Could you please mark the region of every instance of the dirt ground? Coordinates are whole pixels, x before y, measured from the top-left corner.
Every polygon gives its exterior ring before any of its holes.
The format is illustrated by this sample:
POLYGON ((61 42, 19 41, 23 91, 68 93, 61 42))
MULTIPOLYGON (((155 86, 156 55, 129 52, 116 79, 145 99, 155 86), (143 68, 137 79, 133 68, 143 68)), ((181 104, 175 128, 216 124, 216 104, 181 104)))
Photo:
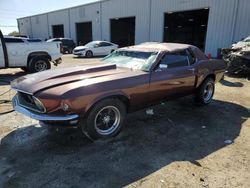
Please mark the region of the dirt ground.
MULTIPOLYGON (((217 84, 214 100, 208 107, 197 107, 192 103, 192 98, 188 97, 154 106, 154 115, 147 115, 144 110, 128 115, 122 133, 113 139, 91 143, 87 138, 81 136, 76 129, 67 129, 53 134, 48 132, 46 127, 42 127, 35 121, 14 112, 6 114, 0 116, 0 187, 14 188, 19 187, 40 187, 47 188, 56 187, 60 188, 77 187, 105 187, 109 188, 118 187, 163 187, 213 187, 217 188, 250 187, 250 82, 245 79, 225 77, 225 80, 217 84)), ((63 58, 64 63, 58 67, 79 65, 89 63, 94 63, 95 59, 78 59, 68 55, 63 58)), ((9 81, 24 74, 20 69, 0 70, 0 79, 9 81)), ((8 83, 0 82, 0 94, 9 88, 8 83)), ((0 97, 6 100, 10 99, 15 92, 11 91, 0 97)), ((11 107, 7 104, 0 104, 0 113, 11 107)))

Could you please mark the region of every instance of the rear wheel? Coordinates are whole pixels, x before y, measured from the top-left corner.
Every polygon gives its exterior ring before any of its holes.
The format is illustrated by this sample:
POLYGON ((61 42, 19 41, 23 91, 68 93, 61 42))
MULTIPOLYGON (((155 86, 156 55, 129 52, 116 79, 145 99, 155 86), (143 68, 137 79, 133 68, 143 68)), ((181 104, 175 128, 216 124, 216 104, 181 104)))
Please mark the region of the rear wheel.
POLYGON ((86 53, 86 57, 89 58, 93 57, 93 55, 92 51, 87 51, 86 53))
POLYGON ((207 105, 212 101, 214 93, 215 87, 215 82, 213 78, 207 78, 201 85, 197 91, 195 95, 195 101, 197 105, 207 105))
POLYGON ((70 46, 68 49, 68 54, 72 54, 73 50, 70 46))
POLYGON ((29 65, 29 67, 28 68, 31 73, 39 72, 47 70, 51 68, 51 66, 48 60, 48 59, 41 57, 35 57, 31 59, 29 65))
POLYGON ((121 130, 124 119, 126 115, 126 108, 124 104, 124 103, 117 99, 105 99, 105 100, 98 102, 91 110, 85 118, 80 124, 81 131, 86 135, 93 140, 95 140, 99 138, 109 138, 117 135, 121 130))

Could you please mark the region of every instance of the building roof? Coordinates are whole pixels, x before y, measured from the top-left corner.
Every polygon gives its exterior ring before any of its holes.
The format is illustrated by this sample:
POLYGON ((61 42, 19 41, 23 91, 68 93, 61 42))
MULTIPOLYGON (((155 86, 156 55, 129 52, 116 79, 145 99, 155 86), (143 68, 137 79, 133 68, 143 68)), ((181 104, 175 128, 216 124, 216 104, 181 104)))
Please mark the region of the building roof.
POLYGON ((18 20, 26 18, 28 18, 32 17, 46 14, 55 12, 62 11, 70 9, 77 8, 83 6, 87 6, 93 4, 99 3, 107 1, 110 1, 108 0, 95 0, 94 2, 86 3, 84 5, 84 3, 80 5, 75 6, 61 9, 56 10, 43 13, 33 15, 17 18, 17 20, 18 20))

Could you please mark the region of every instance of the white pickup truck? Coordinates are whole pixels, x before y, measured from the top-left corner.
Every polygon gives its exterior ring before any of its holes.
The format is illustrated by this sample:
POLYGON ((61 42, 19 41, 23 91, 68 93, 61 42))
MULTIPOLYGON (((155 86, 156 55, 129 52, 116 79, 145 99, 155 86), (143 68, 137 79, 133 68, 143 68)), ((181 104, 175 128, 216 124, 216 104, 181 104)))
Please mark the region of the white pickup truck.
POLYGON ((60 42, 49 43, 45 42, 33 42, 32 40, 24 38, 11 37, 3 36, 0 30, 0 69, 5 68, 20 68, 31 73, 43 71, 51 68, 51 63, 57 65, 61 63, 61 47, 60 42))

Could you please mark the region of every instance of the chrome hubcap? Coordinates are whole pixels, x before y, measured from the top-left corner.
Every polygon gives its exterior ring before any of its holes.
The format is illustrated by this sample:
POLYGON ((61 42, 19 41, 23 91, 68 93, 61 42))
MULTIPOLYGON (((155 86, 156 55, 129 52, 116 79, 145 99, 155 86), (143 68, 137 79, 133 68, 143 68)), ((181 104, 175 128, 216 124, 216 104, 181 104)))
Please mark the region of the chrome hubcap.
POLYGON ((42 60, 40 60, 35 63, 35 68, 36 72, 38 72, 42 71, 47 70, 47 63, 42 60))
POLYGON ((95 117, 95 120, 94 125, 97 132, 102 135, 109 135, 116 131, 120 123, 121 117, 120 111, 115 107, 113 106, 106 106, 99 111, 95 117))
POLYGON ((203 98, 205 102, 209 102, 211 99, 213 95, 214 87, 213 83, 209 83, 211 82, 207 83, 207 84, 204 90, 203 97, 203 98))

